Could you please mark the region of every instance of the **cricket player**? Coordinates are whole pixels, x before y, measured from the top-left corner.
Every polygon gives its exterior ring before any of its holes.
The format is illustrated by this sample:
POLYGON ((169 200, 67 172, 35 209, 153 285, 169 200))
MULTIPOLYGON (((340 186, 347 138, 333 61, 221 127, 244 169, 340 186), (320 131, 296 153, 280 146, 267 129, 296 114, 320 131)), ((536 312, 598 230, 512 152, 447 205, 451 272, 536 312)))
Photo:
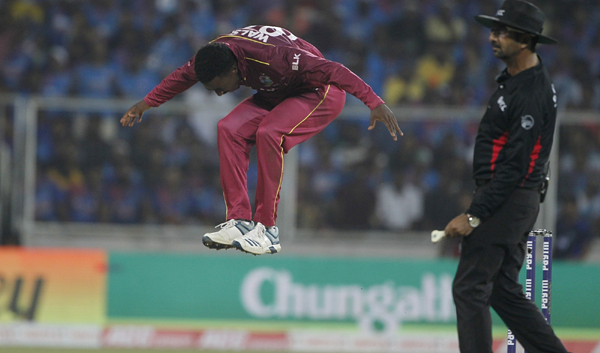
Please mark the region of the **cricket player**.
POLYGON ((278 253, 281 249, 276 219, 284 168, 284 156, 293 147, 305 141, 321 131, 338 116, 343 109, 347 92, 361 100, 370 110, 370 131, 378 120, 385 125, 394 140, 403 134, 393 113, 365 82, 342 64, 325 59, 317 48, 283 28, 270 26, 252 25, 218 37, 210 43, 199 49, 195 56, 168 76, 141 100, 131 107, 120 120, 122 126, 131 126, 136 122, 141 122, 143 113, 151 107, 157 107, 199 82, 219 96, 236 90, 242 85, 250 87, 257 92, 243 101, 218 123, 217 138, 220 161, 220 178, 227 210, 226 222, 215 226, 220 230, 203 235, 203 244, 212 249, 234 248, 256 255, 278 253), (248 195, 247 180, 250 149, 256 145, 258 171, 254 215, 248 195))

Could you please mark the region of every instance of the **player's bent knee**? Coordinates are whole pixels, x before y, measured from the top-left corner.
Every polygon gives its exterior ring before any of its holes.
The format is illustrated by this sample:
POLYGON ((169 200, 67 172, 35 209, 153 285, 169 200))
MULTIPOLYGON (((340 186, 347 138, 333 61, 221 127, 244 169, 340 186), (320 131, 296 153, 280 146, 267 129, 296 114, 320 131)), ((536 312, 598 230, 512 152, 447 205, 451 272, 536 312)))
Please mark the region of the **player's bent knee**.
POLYGON ((234 125, 229 122, 225 119, 223 119, 218 122, 217 127, 218 135, 223 136, 233 136, 236 132, 238 127, 234 125))
POLYGON ((266 126, 259 126, 256 133, 256 137, 257 141, 259 140, 272 139, 277 138, 281 136, 281 134, 278 134, 275 130, 270 127, 266 126))

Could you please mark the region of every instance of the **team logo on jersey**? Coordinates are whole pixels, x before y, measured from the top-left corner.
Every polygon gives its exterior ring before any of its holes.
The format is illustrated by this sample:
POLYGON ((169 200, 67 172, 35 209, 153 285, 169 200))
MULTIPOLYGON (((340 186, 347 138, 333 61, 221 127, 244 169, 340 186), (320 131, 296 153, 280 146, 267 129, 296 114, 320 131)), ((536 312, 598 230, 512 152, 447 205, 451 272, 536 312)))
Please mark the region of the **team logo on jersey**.
POLYGON ((526 115, 521 117, 521 126, 526 130, 530 130, 534 125, 534 118, 530 115, 526 115))
POLYGON ((273 83, 272 79, 268 76, 264 74, 261 74, 259 77, 260 82, 267 87, 272 85, 273 83))
POLYGON ((504 101, 504 97, 502 96, 501 95, 497 101, 498 105, 502 112, 504 112, 507 107, 506 103, 504 101))

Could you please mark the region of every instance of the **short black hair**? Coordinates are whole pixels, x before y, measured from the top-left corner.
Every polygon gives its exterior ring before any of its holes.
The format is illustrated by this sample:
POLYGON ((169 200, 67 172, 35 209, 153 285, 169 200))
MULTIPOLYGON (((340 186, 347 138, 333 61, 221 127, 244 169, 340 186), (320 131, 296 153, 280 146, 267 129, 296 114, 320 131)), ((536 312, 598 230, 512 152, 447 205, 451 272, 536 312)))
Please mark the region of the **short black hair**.
POLYGON ((212 42, 199 49, 195 56, 195 63, 194 68, 197 79, 202 83, 205 84, 213 80, 215 77, 224 75, 235 65, 237 65, 237 59, 233 53, 226 44, 217 42, 212 42))
POLYGON ((538 37, 533 34, 529 33, 510 31, 508 32, 509 36, 514 40, 520 43, 525 44, 527 45, 529 50, 534 53, 536 52, 536 47, 538 39, 538 37))

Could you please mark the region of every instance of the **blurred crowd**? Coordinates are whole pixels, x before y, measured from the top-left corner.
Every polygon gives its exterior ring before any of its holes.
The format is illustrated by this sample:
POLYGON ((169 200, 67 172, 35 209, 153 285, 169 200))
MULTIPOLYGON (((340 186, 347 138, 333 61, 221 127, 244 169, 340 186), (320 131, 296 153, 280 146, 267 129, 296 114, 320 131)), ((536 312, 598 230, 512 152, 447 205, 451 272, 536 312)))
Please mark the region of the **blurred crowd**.
MULTIPOLYGON (((60 96, 141 99, 165 76, 192 57, 197 49, 218 35, 253 23, 285 27, 318 47, 328 59, 341 62, 362 77, 391 106, 484 106, 495 87, 494 78, 504 66, 493 56, 487 39, 490 32, 472 20, 476 14, 494 14, 501 1, 459 0, 178 0, 0 0, 0 93, 34 94, 49 97, 60 96)), ((200 112, 191 117, 155 115, 133 128, 118 127, 119 112, 92 113, 46 110, 39 113, 36 219, 58 221, 216 225, 224 220, 225 212, 218 176, 218 161, 214 138, 215 116, 206 121, 200 112)), ((299 147, 300 158, 298 226, 316 229, 377 229, 397 231, 439 229, 468 206, 473 188, 470 173, 471 152, 478 123, 420 121, 400 125, 406 135, 395 143, 382 131, 367 132, 367 118, 337 120, 321 134, 299 147)), ((538 46, 538 51, 553 77, 562 110, 600 110, 600 3, 589 0, 557 0, 538 2, 548 17, 544 33, 560 40, 558 46, 538 46)), ((560 132, 560 165, 553 168, 560 183, 556 251, 559 258, 582 258, 589 241, 600 234, 600 124, 569 125, 560 132)), ((199 88, 192 88, 180 98, 197 111, 204 105, 232 106, 252 92, 244 88, 225 97, 209 97, 199 88)), ((253 192, 255 170, 251 164, 249 186, 253 192)), ((10 120, 5 118, 4 131, 10 131, 10 120)), ((347 104, 362 104, 350 98, 347 104)))
MULTIPOLYGON (((219 0, 0 0, 0 91, 60 95, 104 97, 141 97, 167 74, 190 58, 198 48, 216 36, 250 24, 267 24, 286 28, 314 44, 330 59, 341 62, 360 75, 390 104, 425 104, 480 105, 486 102, 501 64, 493 58, 487 38, 489 33, 472 19, 477 14, 494 14, 501 1, 461 0, 219 0)), ((544 33, 557 38, 561 46, 540 46, 539 50, 560 94, 562 108, 600 109, 600 3, 590 0, 555 0, 539 2, 548 18, 544 33)))

